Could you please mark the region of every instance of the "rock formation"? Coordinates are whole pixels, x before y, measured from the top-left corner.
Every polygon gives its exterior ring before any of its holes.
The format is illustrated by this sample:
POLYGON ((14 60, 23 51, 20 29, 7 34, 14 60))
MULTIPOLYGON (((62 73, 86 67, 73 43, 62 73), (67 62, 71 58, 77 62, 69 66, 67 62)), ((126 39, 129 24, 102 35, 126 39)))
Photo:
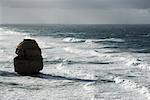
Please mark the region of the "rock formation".
POLYGON ((36 41, 32 39, 25 39, 17 46, 16 51, 17 52, 15 52, 18 56, 14 58, 14 66, 15 72, 17 72, 19 74, 26 75, 30 75, 39 73, 39 71, 43 69, 43 59, 41 54, 41 50, 38 45, 36 41))

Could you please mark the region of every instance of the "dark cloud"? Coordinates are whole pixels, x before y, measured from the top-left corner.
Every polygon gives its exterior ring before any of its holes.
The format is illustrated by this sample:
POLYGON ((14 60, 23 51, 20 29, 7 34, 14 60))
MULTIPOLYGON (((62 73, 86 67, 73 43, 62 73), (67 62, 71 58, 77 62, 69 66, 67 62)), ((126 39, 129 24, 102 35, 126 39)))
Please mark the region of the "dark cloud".
POLYGON ((3 24, 4 23, 32 23, 36 24, 45 23, 47 24, 52 23, 74 24, 91 24, 89 23, 96 24, 139 24, 150 23, 150 0, 0 0, 0 18, 3 24))
POLYGON ((53 8, 64 9, 62 8, 67 9, 65 8, 72 9, 105 9, 122 8, 130 8, 145 9, 150 8, 150 0, 1 0, 1 1, 4 6, 16 8, 53 8))

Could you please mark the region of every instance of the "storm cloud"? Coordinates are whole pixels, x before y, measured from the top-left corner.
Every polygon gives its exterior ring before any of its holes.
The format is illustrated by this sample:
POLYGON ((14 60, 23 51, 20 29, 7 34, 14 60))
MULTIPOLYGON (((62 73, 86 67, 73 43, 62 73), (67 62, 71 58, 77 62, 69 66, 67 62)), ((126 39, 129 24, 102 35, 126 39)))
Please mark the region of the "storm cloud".
POLYGON ((12 23, 39 24, 49 24, 53 23, 60 24, 149 24, 150 22, 150 0, 0 0, 0 10, 1 14, 0 15, 1 23, 12 23))

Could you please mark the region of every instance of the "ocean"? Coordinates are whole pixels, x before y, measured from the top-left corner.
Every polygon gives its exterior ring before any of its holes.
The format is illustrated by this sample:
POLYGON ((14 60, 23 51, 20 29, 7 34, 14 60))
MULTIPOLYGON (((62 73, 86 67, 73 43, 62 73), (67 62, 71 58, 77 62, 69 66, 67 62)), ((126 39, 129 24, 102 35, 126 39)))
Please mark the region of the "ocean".
POLYGON ((0 25, 0 100, 150 100, 150 25, 0 25), (44 64, 44 68, 39 75, 29 76, 21 76, 14 72, 13 58, 16 56, 15 51, 17 45, 22 41, 27 38, 31 39, 35 39, 39 45, 42 51, 43 60, 44 64))

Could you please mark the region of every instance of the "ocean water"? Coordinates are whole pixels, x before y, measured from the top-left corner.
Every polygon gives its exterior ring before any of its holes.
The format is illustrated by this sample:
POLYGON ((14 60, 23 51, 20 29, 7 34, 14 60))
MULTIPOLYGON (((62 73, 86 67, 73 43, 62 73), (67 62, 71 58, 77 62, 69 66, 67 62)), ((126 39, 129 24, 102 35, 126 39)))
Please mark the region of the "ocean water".
POLYGON ((1 25, 0 28, 0 100, 150 100, 150 25, 1 25), (21 42, 25 38, 35 39, 38 43, 41 48, 44 62, 44 68, 39 75, 31 76, 20 76, 14 72, 13 59, 16 56, 15 51, 17 44, 21 42))

